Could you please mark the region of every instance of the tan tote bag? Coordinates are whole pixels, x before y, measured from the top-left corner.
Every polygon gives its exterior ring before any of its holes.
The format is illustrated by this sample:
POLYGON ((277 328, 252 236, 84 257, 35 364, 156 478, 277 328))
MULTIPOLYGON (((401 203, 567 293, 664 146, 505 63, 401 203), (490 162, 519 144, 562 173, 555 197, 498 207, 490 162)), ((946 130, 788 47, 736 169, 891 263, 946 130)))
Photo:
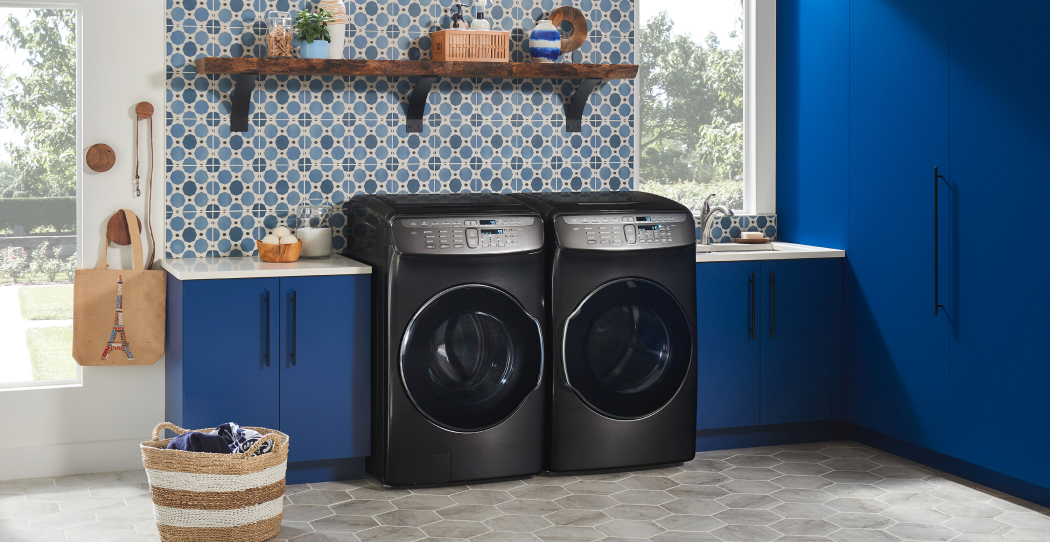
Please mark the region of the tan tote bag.
MULTIPOLYGON (((166 304, 166 272, 161 270, 144 270, 140 232, 129 229, 135 269, 127 270, 108 269, 105 249, 95 269, 79 269, 75 270, 74 293, 73 358, 82 366, 152 365, 163 356, 165 344, 166 304)), ((131 210, 123 209, 128 224, 138 224, 137 216, 131 210)), ((107 234, 106 247, 111 242, 107 234)))

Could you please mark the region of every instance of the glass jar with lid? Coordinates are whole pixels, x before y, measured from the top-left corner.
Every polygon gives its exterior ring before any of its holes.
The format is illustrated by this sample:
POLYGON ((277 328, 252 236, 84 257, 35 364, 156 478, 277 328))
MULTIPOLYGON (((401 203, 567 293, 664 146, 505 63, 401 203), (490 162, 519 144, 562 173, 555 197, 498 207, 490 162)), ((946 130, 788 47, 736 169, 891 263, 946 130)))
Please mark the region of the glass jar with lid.
POLYGON ((332 208, 328 205, 314 205, 304 204, 297 208, 298 227, 295 234, 302 242, 300 258, 309 258, 316 259, 332 257, 332 244, 333 232, 328 220, 332 208))
POLYGON ((289 58, 293 56, 292 35, 293 37, 293 21, 290 12, 278 11, 271 11, 266 13, 267 31, 267 36, 266 40, 267 50, 267 56, 270 58, 289 58))

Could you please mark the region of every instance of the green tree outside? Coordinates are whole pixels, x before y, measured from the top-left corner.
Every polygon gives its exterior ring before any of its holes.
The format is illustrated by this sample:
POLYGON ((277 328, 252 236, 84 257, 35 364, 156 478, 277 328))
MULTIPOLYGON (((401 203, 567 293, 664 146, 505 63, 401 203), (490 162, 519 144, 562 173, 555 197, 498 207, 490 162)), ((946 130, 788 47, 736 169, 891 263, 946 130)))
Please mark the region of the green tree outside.
POLYGON ((0 126, 15 129, 24 134, 24 144, 7 143, 4 148, 11 159, 10 164, 0 164, 0 197, 75 196, 76 185, 76 11, 69 9, 29 9, 25 18, 10 16, 2 24, 0 43, 26 53, 27 75, 13 73, 0 64, 0 126))
MULTIPOLYGON (((743 69, 744 52, 742 44, 731 49, 722 48, 716 35, 710 34, 700 44, 687 34, 674 34, 674 23, 666 12, 662 12, 642 25, 639 33, 641 110, 640 147, 640 189, 672 198, 694 209, 699 209, 706 196, 715 192, 717 202, 738 210, 743 207, 743 105, 744 98, 743 69)), ((742 27, 742 16, 737 23, 742 27)))

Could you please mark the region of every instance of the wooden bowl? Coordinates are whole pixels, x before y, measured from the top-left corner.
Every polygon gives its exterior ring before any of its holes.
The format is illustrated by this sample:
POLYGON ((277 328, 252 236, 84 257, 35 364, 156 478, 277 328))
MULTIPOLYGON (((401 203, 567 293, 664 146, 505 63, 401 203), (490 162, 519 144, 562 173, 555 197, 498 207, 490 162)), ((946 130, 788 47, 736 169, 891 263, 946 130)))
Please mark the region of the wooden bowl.
POLYGON ((288 244, 278 245, 263 243, 257 240, 257 245, 259 256, 261 261, 271 263, 285 263, 296 262, 299 258, 302 246, 302 240, 298 240, 296 244, 288 244))

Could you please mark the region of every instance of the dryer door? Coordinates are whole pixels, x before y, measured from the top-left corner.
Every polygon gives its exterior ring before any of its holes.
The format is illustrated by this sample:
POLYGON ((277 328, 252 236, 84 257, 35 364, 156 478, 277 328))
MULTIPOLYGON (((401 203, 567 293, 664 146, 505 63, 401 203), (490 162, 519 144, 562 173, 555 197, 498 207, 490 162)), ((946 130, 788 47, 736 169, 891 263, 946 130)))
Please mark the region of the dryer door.
POLYGON ((674 398, 683 385, 689 369, 693 344, 689 321, 682 307, 669 291, 653 282, 641 279, 621 279, 601 286, 584 299, 565 322, 562 357, 568 384, 584 402, 601 414, 615 419, 635 419, 647 416, 659 410, 674 398))
POLYGON ((437 425, 456 431, 480 431, 497 425, 511 416, 540 384, 543 372, 543 347, 540 323, 507 293, 493 287, 481 285, 465 285, 446 290, 429 300, 409 323, 401 347, 401 376, 407 393, 420 412, 437 425))

